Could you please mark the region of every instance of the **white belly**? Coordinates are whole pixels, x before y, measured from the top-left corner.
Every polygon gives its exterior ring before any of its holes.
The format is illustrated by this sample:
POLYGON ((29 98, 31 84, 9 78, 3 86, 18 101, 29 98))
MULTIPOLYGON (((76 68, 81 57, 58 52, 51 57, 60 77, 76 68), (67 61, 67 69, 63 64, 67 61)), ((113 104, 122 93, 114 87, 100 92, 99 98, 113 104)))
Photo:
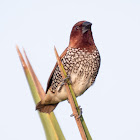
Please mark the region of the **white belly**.
MULTIPOLYGON (((84 92, 90 85, 89 86, 90 80, 85 80, 84 76, 82 77, 77 77, 76 74, 71 74, 72 88, 77 98, 77 96, 79 96, 84 93, 84 92)), ((62 89, 59 91, 58 90, 60 87, 59 85, 55 94, 53 98, 55 101, 55 102, 59 102, 65 100, 69 99, 68 98, 68 97, 65 86, 63 85, 62 89)))

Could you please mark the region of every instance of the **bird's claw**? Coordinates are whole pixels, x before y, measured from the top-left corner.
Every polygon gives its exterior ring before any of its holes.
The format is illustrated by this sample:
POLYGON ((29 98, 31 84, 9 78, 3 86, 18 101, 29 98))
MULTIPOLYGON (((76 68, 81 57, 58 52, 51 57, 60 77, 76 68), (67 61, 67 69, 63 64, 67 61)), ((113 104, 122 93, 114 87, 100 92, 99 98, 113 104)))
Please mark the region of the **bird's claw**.
POLYGON ((83 112, 81 106, 79 106, 76 108, 80 110, 80 112, 78 116, 79 119, 81 117, 83 112))
POLYGON ((71 114, 70 117, 74 117, 72 116, 76 117, 77 116, 77 119, 79 119, 82 115, 83 112, 81 106, 79 106, 76 108, 80 110, 80 112, 78 116, 76 115, 75 114, 71 114))
POLYGON ((65 86, 66 82, 68 84, 72 84, 71 79, 69 75, 67 75, 67 77, 63 79, 61 84, 60 85, 59 90, 58 88, 58 93, 62 88, 64 84, 65 86))
POLYGON ((72 84, 72 83, 71 79, 69 75, 67 75, 67 77, 63 79, 62 85, 63 84, 67 83, 68 84, 72 84))
POLYGON ((69 116, 72 117, 76 115, 72 114, 69 116))

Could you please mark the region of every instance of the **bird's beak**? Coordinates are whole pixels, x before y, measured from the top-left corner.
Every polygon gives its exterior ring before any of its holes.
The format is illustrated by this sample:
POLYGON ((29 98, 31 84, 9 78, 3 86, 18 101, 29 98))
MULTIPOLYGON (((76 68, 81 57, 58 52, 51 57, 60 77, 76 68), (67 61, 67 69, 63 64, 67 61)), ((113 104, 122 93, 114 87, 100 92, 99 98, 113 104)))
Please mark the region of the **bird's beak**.
POLYGON ((87 22, 83 22, 82 27, 82 32, 83 34, 89 30, 91 30, 91 27, 92 23, 85 21, 87 22))

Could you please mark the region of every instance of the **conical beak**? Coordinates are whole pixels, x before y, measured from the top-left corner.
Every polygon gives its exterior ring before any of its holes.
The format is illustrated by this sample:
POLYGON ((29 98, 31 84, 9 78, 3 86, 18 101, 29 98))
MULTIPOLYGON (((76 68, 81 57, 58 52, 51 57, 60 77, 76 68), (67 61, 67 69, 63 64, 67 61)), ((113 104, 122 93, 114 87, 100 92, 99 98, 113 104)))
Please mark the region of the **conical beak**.
POLYGON ((89 30, 91 30, 91 27, 92 23, 85 21, 87 22, 83 22, 82 27, 82 32, 83 34, 89 30))

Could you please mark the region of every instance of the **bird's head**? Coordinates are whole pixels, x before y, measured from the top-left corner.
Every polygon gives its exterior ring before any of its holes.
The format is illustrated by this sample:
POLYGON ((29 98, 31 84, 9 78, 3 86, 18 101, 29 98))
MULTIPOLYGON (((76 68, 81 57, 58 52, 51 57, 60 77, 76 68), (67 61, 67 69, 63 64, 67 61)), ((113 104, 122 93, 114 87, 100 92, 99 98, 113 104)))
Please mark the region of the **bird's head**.
POLYGON ((70 37, 70 42, 69 46, 74 48, 87 46, 88 45, 93 45, 94 43, 92 35, 91 26, 93 24, 87 21, 81 21, 77 23, 73 26, 70 37))

